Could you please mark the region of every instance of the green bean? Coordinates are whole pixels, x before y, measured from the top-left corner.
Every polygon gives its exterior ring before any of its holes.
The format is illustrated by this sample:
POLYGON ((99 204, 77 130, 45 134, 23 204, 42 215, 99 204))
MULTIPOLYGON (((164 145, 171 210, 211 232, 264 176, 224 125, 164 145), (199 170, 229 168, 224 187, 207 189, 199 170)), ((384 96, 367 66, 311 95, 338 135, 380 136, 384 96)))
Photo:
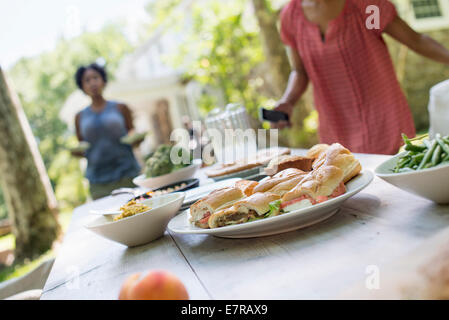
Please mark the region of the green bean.
POLYGON ((425 155, 418 167, 418 170, 422 169, 429 161, 430 159, 431 161, 432 156, 437 144, 437 141, 435 140, 433 140, 430 147, 425 154, 425 155))
POLYGON ((417 161, 417 162, 421 162, 424 157, 424 153, 420 153, 418 154, 414 156, 413 155, 413 159, 417 161))
POLYGON ((426 147, 415 145, 410 144, 409 146, 408 143, 405 147, 405 150, 409 151, 420 152, 424 151, 426 148, 426 147))
POLYGON ((407 157, 401 157, 397 162, 394 168, 394 172, 396 172, 397 173, 400 168, 404 167, 407 162, 411 160, 407 157))
POLYGON ((405 166, 406 165, 411 162, 411 158, 407 158, 406 160, 400 163, 399 167, 401 168, 405 166))
POLYGON ((422 146, 414 145, 407 136, 403 133, 402 132, 402 136, 404 143, 405 141, 406 147, 405 145, 405 150, 419 152, 421 152, 425 150, 425 146, 422 146))
POLYGON ((443 149, 446 154, 449 154, 449 146, 444 143, 441 139, 439 134, 437 134, 435 138, 435 139, 439 145, 443 149))
POLYGON ((416 166, 417 167, 420 163, 424 157, 424 153, 419 153, 419 154, 412 156, 412 158, 411 162, 407 164, 407 166, 412 168, 416 166))
POLYGON ((440 145, 437 145, 437 146, 433 154, 431 161, 432 166, 436 166, 439 162, 441 158, 440 159, 441 151, 442 149, 440 145))
POLYGON ((423 144, 428 148, 426 149, 430 149, 431 145, 431 144, 428 139, 424 139, 426 140, 423 140, 423 144))
POLYGON ((410 143, 410 141, 406 134, 404 133, 401 134, 403 140, 406 144, 410 143))

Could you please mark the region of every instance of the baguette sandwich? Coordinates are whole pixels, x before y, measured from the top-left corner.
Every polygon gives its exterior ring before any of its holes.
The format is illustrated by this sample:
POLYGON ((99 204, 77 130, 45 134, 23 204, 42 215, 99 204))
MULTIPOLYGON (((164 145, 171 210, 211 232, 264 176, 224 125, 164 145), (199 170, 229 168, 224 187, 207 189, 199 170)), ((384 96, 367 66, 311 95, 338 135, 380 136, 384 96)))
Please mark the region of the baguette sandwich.
POLYGON ((280 198, 278 195, 267 193, 255 193, 250 196, 233 204, 231 207, 218 211, 211 215, 208 221, 209 228, 215 228, 237 224, 243 223, 254 219, 265 218, 272 215, 277 215, 279 212, 277 204, 273 206, 273 202, 279 202, 280 198))
POLYGON ((338 196, 345 193, 346 189, 343 182, 344 176, 343 170, 334 166, 322 166, 307 175, 301 182, 288 192, 283 195, 280 208, 286 212, 297 210, 319 203, 338 196))
POLYGON ((322 166, 335 166, 343 170, 344 176, 343 182, 346 183, 354 177, 359 174, 362 168, 360 163, 349 150, 344 147, 338 143, 334 143, 318 156, 318 158, 314 161, 313 166, 314 170, 322 166))
POLYGON ((307 151, 306 156, 311 158, 316 159, 324 152, 329 148, 329 145, 327 144, 317 144, 315 145, 307 151))
POLYGON ((284 181, 277 184, 267 191, 265 192, 276 194, 282 197, 285 194, 291 190, 303 180, 307 175, 307 172, 302 174, 291 177, 288 179, 284 181))
POLYGON ((212 192, 204 198, 197 201, 190 207, 190 213, 191 215, 190 222, 194 223, 195 226, 202 228, 209 228, 208 220, 214 213, 223 209, 230 207, 239 200, 243 199, 245 195, 241 189, 236 187, 228 187, 219 189, 212 192))
POLYGON ((254 191, 253 192, 254 188, 258 185, 258 182, 249 180, 240 180, 235 183, 235 187, 236 187, 242 190, 245 195, 248 196, 252 195, 254 191))
POLYGON ((271 177, 265 179, 259 182, 258 184, 253 190, 254 193, 259 192, 267 192, 274 187, 279 184, 287 181, 295 177, 300 177, 298 176, 304 177, 307 173, 301 170, 294 168, 288 168, 278 173, 271 177))

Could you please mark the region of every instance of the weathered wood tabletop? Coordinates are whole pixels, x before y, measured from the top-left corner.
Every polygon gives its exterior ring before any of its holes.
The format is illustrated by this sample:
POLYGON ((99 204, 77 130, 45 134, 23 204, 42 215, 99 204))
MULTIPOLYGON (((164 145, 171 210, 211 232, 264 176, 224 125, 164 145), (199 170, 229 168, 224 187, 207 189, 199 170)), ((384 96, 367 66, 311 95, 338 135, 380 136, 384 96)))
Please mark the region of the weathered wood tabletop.
MULTIPOLYGON (((376 177, 366 189, 345 202, 338 213, 325 221, 310 227, 278 235, 247 239, 228 239, 205 235, 187 235, 175 234, 167 231, 163 237, 146 245, 130 248, 102 238, 83 228, 91 209, 110 208, 114 203, 121 204, 129 199, 129 195, 109 197, 86 204, 75 209, 72 220, 45 286, 41 299, 117 299, 122 282, 129 274, 154 269, 165 269, 177 275, 185 284, 191 299, 332 299, 353 285, 366 281, 371 266, 378 266, 381 274, 383 265, 397 259, 412 250, 424 240, 449 225, 449 206, 440 206, 401 190, 376 177)), ((386 160, 388 156, 356 154, 364 169, 373 171, 377 165, 386 160)), ((305 150, 294 150, 293 154, 304 154, 305 150)), ((204 173, 200 172, 200 176, 204 179, 204 173)))

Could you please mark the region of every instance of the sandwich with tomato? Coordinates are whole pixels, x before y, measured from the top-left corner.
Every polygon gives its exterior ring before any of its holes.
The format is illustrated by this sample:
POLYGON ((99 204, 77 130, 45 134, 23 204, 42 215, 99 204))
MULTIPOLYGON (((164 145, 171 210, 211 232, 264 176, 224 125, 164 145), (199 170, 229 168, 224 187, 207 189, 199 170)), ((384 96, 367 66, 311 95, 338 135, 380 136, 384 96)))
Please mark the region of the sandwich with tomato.
POLYGON ((315 204, 323 202, 336 197, 345 193, 346 189, 344 183, 344 173, 342 169, 334 166, 322 166, 313 171, 301 180, 301 182, 288 192, 283 195, 280 205, 280 210, 283 212, 288 212, 293 211, 311 206, 315 204))
POLYGON ((338 143, 335 143, 327 147, 322 147, 321 151, 315 160, 312 165, 313 170, 315 170, 322 166, 335 166, 343 170, 344 177, 343 180, 344 184, 360 173, 361 169, 361 165, 360 163, 349 150, 338 143))
POLYGON ((208 220, 214 213, 232 206, 236 202, 244 198, 245 194, 243 193, 242 189, 235 187, 228 187, 224 188, 215 190, 205 197, 195 202, 190 208, 190 212, 191 216, 190 220, 195 226, 206 229, 209 228, 208 220))
POLYGON ((271 190, 275 189, 277 185, 282 185, 281 189, 287 188, 291 189, 298 183, 301 178, 307 175, 307 173, 299 169, 293 168, 289 168, 279 172, 271 177, 265 179, 261 181, 254 187, 253 191, 254 193, 259 192, 271 192, 271 190), (291 180, 295 178, 297 180, 291 180), (294 181, 297 181, 295 185, 294 181))
POLYGON ((238 224, 260 219, 266 218, 270 216, 279 214, 279 209, 277 206, 273 206, 273 202, 280 201, 280 196, 269 193, 255 193, 244 199, 235 202, 232 206, 216 212, 210 216, 208 223, 210 228, 215 228, 238 224))

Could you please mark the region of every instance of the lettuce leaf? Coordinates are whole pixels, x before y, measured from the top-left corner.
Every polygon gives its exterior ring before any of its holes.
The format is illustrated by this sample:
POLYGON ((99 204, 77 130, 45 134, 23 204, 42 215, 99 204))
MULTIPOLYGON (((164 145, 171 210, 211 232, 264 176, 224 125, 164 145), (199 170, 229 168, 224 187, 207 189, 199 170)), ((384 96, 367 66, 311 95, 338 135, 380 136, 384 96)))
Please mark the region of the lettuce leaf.
POLYGON ((270 210, 264 215, 265 219, 267 217, 273 216, 271 215, 278 213, 280 209, 281 202, 280 198, 279 200, 276 200, 269 203, 269 206, 270 210))
POLYGON ((272 215, 279 212, 280 208, 281 200, 276 200, 271 202, 270 201, 269 206, 270 210, 266 213, 264 215, 252 218, 249 219, 248 222, 259 220, 270 217, 272 215))

